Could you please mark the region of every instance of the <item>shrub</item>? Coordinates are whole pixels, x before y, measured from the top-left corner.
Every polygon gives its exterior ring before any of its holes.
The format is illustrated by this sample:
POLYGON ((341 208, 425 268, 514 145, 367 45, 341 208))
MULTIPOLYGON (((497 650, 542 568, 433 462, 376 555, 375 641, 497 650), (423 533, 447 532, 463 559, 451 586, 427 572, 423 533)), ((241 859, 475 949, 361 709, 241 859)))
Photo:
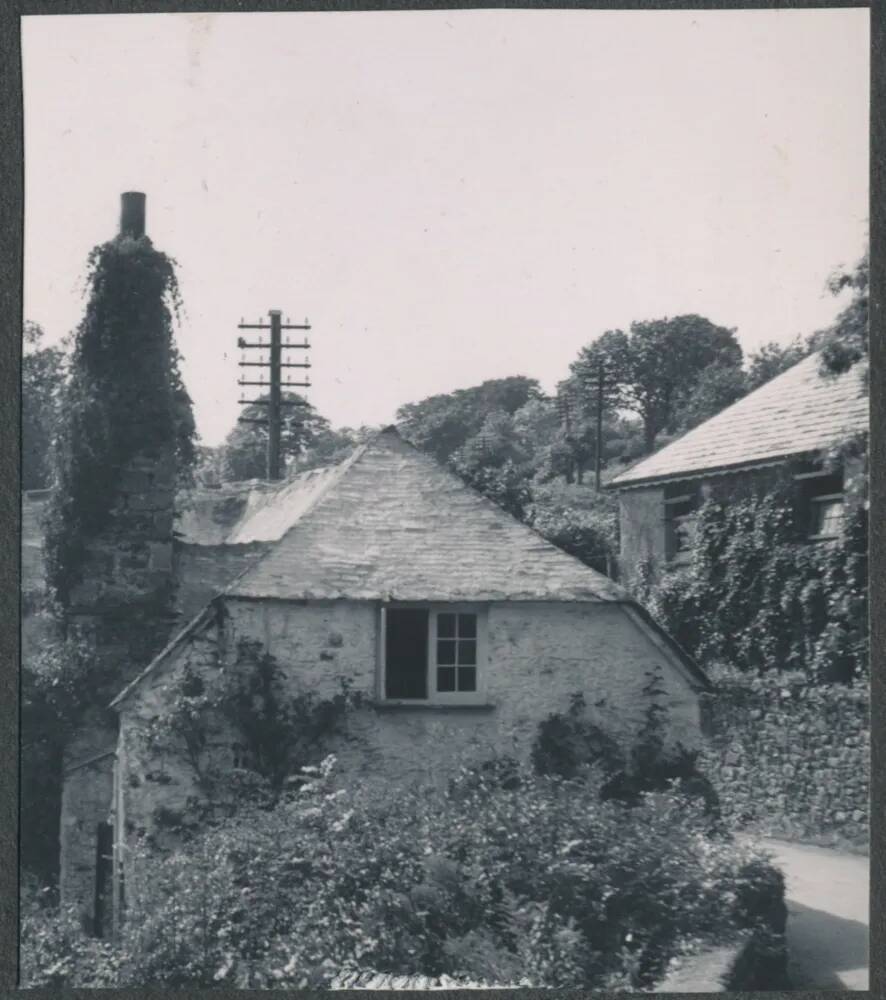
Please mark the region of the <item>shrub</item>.
MULTIPOLYGON (((274 808, 249 810, 162 857, 137 850, 127 865, 127 901, 132 915, 114 952, 115 985, 138 984, 300 988, 328 986, 339 974, 364 971, 453 977, 456 981, 562 987, 650 986, 676 951, 692 942, 731 935, 738 927, 736 906, 742 870, 755 853, 703 832, 701 809, 677 794, 646 795, 634 809, 599 801, 598 787, 586 781, 565 781, 521 771, 517 785, 502 782, 495 769, 463 774, 447 791, 427 789, 334 790, 332 763, 328 759, 299 791, 285 792, 274 808)), ((94 985, 88 963, 63 964, 64 985, 94 985)), ((78 943, 58 938, 52 944, 66 961, 78 943)))
MULTIPOLYGON (((566 713, 554 713, 541 723, 530 754, 537 774, 574 778, 591 768, 606 776, 599 793, 603 801, 616 800, 629 805, 638 805, 644 793, 669 791, 673 786, 689 798, 702 798, 707 816, 719 818, 719 799, 710 781, 698 768, 699 752, 667 741, 668 713, 660 698, 664 693, 660 671, 651 671, 643 691, 648 700, 644 724, 632 745, 626 749, 603 728, 588 717, 586 701, 580 692, 573 695, 566 713)), ((604 700, 595 707, 604 708, 604 700)))

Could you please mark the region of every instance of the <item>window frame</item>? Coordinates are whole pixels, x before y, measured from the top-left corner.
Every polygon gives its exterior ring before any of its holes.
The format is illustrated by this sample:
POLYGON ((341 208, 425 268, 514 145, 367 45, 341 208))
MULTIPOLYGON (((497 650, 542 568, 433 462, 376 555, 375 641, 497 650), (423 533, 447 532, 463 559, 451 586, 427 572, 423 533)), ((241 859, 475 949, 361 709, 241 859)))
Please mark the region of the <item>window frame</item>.
POLYGON ((386 705, 425 706, 431 705, 450 706, 485 704, 487 663, 488 659, 488 610, 485 605, 459 602, 387 602, 380 605, 378 620, 378 658, 377 669, 378 683, 377 696, 379 703, 386 705), (386 693, 386 651, 387 611, 410 608, 428 610, 426 698, 389 698, 386 693), (476 689, 472 691, 438 692, 437 687, 437 657, 438 617, 440 613, 473 614, 476 619, 476 689))
POLYGON ((697 488, 680 482, 679 486, 682 492, 668 496, 668 489, 666 485, 662 502, 664 533, 664 555, 666 563, 678 565, 688 561, 692 548, 691 530, 683 527, 690 524, 697 515, 700 499, 697 488), (681 514, 673 513, 677 508, 688 506, 688 510, 681 514))
POLYGON ((840 533, 822 533, 817 530, 820 519, 818 505, 824 503, 841 502, 841 524, 845 524, 845 471, 843 467, 835 468, 825 468, 819 463, 808 462, 802 465, 793 473, 792 478, 798 490, 798 511, 799 527, 808 542, 829 542, 840 538, 840 533))
MULTIPOLYGON (((839 503, 840 509, 840 520, 842 525, 845 518, 845 495, 841 493, 816 495, 809 497, 810 513, 810 520, 819 526, 820 517, 819 512, 820 508, 816 505, 839 503)), ((832 541, 840 538, 840 532, 834 533, 824 533, 819 531, 814 533, 810 530, 807 535, 808 541, 832 541)))

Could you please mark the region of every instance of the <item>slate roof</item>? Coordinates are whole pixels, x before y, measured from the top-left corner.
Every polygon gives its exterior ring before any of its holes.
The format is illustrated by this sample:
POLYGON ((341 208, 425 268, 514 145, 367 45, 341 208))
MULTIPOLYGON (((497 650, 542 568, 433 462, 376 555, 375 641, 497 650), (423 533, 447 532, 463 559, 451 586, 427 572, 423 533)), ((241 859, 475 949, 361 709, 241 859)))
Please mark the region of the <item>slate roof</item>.
POLYGON ((607 485, 611 488, 647 485, 657 481, 698 477, 702 475, 778 463, 788 457, 817 452, 869 426, 868 399, 863 387, 864 365, 858 364, 841 376, 828 378, 819 375, 820 353, 814 353, 711 418, 612 479, 607 485))
POLYGON ((206 489, 180 494, 177 500, 179 511, 176 523, 176 530, 180 541, 185 544, 206 546, 235 545, 278 541, 295 522, 317 493, 323 490, 328 480, 333 477, 338 467, 312 470, 299 474, 283 484, 255 480, 225 485, 218 489, 206 489))
POLYGON ((308 484, 281 490, 270 504, 238 528, 234 540, 247 541, 286 529, 280 540, 227 588, 226 595, 255 598, 456 601, 496 600, 621 601, 627 596, 612 581, 562 551, 470 488, 433 459, 402 440, 394 427, 381 432, 344 462, 308 484))

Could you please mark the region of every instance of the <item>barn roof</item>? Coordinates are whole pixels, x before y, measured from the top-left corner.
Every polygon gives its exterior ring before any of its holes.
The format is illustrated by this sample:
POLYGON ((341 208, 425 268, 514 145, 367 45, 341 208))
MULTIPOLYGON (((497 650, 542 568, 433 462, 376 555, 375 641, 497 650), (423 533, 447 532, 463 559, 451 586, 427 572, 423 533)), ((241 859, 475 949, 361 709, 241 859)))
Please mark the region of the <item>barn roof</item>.
POLYGON ((647 485, 657 481, 686 478, 777 463, 789 457, 820 451, 859 431, 867 430, 869 424, 867 395, 863 388, 864 365, 859 364, 840 376, 825 377, 819 373, 820 353, 814 353, 711 418, 612 479, 608 485, 612 488, 647 485))
POLYGON ((308 483, 279 491, 273 500, 240 525, 232 541, 245 542, 279 536, 278 542, 225 590, 228 595, 256 598, 302 599, 461 600, 554 600, 607 601, 624 599, 622 588, 550 543, 464 483, 435 460, 409 445, 392 426, 381 432, 344 462, 308 483))

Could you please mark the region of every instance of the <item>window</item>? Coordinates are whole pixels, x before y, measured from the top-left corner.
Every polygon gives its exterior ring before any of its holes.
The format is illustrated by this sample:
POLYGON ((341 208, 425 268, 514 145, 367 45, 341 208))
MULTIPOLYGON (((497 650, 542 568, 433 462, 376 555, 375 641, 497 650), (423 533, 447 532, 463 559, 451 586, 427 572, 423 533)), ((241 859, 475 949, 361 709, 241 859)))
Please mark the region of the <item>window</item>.
POLYGON ((678 563, 686 560, 692 545, 697 503, 697 495, 694 489, 685 483, 679 483, 672 487, 666 487, 664 500, 665 534, 665 558, 678 563))
POLYGON ((844 506, 842 494, 835 494, 812 497, 810 503, 811 507, 810 530, 809 535, 810 539, 831 539, 839 537, 842 531, 844 506))
POLYGON ((390 606, 383 609, 382 650, 383 683, 382 688, 384 699, 394 701, 418 701, 448 703, 479 702, 481 694, 481 677, 484 641, 484 619, 479 609, 442 605, 437 607, 429 606, 390 606))
POLYGON ((801 529, 805 531, 809 540, 816 541, 838 538, 842 532, 844 511, 843 480, 842 471, 835 471, 824 469, 812 463, 806 463, 793 475, 797 486, 801 529))

